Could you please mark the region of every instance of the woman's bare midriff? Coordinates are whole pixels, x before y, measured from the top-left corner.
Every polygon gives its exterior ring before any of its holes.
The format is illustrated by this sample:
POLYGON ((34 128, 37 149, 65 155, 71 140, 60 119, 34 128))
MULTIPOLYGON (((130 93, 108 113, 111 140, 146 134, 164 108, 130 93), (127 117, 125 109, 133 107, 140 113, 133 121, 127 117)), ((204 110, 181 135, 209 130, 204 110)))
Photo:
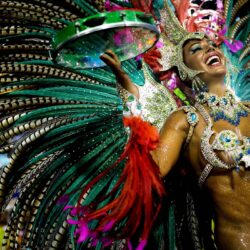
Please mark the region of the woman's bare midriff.
MULTIPOLYGON (((204 188, 208 189, 215 214, 215 240, 218 250, 250 250, 250 168, 246 168, 242 166, 238 172, 234 169, 228 170, 218 169, 214 169, 205 182, 204 188)), ((206 125, 202 117, 200 117, 200 121, 196 128, 188 149, 187 156, 195 172, 199 176, 206 163, 200 149, 200 139, 206 125)), ((240 127, 236 128, 227 122, 221 120, 221 121, 214 123, 214 131, 219 132, 228 129, 234 131, 240 131, 242 135, 250 137, 249 122, 250 124, 250 116, 241 119, 240 127)), ((228 159, 228 157, 223 156, 222 152, 218 152, 218 156, 222 161, 228 159)))
POLYGON ((250 186, 250 171, 243 168, 238 172, 234 171, 230 171, 226 174, 217 176, 213 174, 207 181, 206 186, 208 189, 211 196, 216 217, 215 218, 215 238, 216 244, 219 250, 250 250, 250 198, 249 194, 250 186))

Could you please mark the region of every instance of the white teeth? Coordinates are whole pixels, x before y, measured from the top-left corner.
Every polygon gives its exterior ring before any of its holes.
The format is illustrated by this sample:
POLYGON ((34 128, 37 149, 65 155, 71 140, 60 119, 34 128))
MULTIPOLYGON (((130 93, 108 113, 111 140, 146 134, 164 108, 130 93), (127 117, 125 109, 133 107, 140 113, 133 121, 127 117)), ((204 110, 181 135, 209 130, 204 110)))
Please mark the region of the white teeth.
POLYGON ((208 66, 213 59, 215 61, 210 65, 214 65, 220 63, 220 58, 217 56, 212 56, 208 58, 206 62, 206 63, 208 66))

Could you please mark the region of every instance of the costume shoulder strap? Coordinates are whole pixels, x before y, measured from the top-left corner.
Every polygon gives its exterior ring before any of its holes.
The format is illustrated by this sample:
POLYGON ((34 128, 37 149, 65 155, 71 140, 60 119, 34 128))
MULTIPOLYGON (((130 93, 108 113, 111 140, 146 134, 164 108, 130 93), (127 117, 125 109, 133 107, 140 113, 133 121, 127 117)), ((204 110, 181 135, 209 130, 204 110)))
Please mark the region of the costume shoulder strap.
POLYGON ((191 139, 194 131, 195 126, 196 126, 199 121, 199 118, 198 113, 197 113, 195 108, 191 106, 184 106, 180 108, 179 109, 179 110, 183 110, 186 114, 186 118, 189 125, 190 125, 187 137, 185 142, 184 149, 185 150, 191 139))

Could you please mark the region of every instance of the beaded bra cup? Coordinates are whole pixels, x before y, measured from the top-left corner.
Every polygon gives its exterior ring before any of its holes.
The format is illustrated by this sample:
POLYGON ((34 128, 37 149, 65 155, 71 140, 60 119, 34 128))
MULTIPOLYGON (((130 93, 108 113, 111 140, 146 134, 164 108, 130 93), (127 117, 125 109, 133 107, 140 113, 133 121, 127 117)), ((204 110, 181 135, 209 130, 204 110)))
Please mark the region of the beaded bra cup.
POLYGON ((207 126, 204 131, 201 138, 201 150, 204 157, 208 163, 205 167, 200 176, 199 181, 199 185, 202 186, 209 174, 213 168, 222 169, 231 169, 235 168, 237 171, 239 168, 239 166, 242 162, 246 169, 247 168, 250 167, 250 138, 243 136, 239 137, 236 133, 230 130, 223 130, 216 135, 213 143, 210 143, 212 135, 214 135, 216 132, 212 130, 213 123, 208 113, 202 105, 196 102, 195 106, 200 113, 206 121, 207 126), (229 164, 221 160, 216 154, 215 150, 224 151, 230 156, 234 163, 233 164, 229 164))
POLYGON ((214 142, 212 144, 213 149, 215 150, 226 151, 235 162, 237 163, 236 168, 237 169, 240 163, 244 163, 245 167, 250 167, 250 137, 243 136, 241 137, 239 136, 234 132, 230 130, 224 130, 222 131, 216 135, 214 142))

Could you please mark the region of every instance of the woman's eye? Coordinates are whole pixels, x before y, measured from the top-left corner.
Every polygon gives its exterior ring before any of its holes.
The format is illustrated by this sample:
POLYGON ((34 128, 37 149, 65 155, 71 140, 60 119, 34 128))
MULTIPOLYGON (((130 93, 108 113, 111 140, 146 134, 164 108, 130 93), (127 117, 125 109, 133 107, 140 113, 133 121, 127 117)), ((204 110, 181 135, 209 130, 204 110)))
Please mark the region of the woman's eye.
POLYGON ((193 54, 202 49, 200 45, 194 45, 196 46, 192 46, 191 49, 191 53, 193 54))

